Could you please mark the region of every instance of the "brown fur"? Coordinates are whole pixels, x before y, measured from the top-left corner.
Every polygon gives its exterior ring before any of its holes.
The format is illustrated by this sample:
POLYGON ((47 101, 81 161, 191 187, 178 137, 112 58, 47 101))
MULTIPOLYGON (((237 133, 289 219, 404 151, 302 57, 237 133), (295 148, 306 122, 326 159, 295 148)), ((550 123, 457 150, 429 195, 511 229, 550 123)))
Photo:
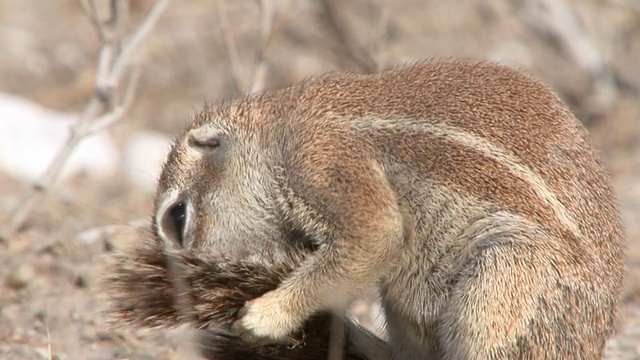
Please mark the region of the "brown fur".
MULTIPOLYGON (((200 350, 206 358, 220 360, 250 359, 267 360, 295 359, 299 360, 326 359, 331 338, 330 327, 332 316, 328 313, 317 314, 306 322, 302 330, 293 334, 282 343, 266 345, 256 345, 244 342, 236 335, 232 334, 229 329, 241 307, 248 301, 276 288, 304 257, 303 253, 292 253, 286 261, 256 263, 245 261, 204 258, 182 253, 167 254, 157 243, 143 243, 131 251, 115 256, 104 282, 111 303, 110 313, 117 324, 144 327, 167 328, 188 324, 198 329, 200 350), (181 309, 177 301, 176 281, 184 282, 188 291, 187 306, 181 309), (171 271, 171 263, 181 269, 177 279, 171 271)), ((355 336, 366 337, 375 342, 374 338, 364 330, 350 323, 348 336, 351 342, 355 336)), ((345 349, 345 359, 366 359, 349 341, 345 349)))
POLYGON ((240 259, 281 258, 302 246, 315 250, 275 289, 246 303, 232 329, 246 340, 286 338, 318 311, 343 311, 350 300, 368 287, 379 286, 394 360, 436 357, 448 359, 598 359, 614 329, 622 279, 622 234, 608 176, 587 133, 563 103, 545 86, 516 70, 489 63, 466 61, 435 61, 416 64, 371 75, 332 74, 287 88, 206 108, 173 147, 160 179, 156 207, 155 230, 167 246, 183 247, 192 252, 240 259), (183 229, 169 215, 179 204, 187 210, 183 229))

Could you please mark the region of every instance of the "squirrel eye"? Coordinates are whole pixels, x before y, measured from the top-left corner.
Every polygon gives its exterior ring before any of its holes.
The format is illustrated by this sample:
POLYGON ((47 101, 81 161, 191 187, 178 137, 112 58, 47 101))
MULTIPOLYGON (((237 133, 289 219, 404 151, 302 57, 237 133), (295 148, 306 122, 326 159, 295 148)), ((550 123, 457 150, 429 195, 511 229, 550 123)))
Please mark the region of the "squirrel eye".
POLYGON ((183 233, 184 228, 186 220, 186 208, 184 203, 180 202, 175 205, 169 209, 169 215, 174 224, 177 233, 183 233))
POLYGON ((178 246, 184 247, 185 230, 187 219, 187 204, 182 201, 177 202, 167 209, 162 222, 162 226, 164 227, 164 231, 178 246))

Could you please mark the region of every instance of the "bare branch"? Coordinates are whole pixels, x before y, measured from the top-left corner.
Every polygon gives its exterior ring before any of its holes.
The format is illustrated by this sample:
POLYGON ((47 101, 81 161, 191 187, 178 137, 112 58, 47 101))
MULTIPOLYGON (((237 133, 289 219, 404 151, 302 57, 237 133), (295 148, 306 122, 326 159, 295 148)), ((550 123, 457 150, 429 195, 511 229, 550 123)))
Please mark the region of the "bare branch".
POLYGON ((259 50, 259 54, 264 54, 267 46, 272 37, 273 24, 274 16, 275 12, 272 0, 260 0, 260 10, 261 14, 260 23, 261 34, 259 50))
POLYGON ((135 66, 133 69, 128 82, 122 102, 122 104, 111 109, 110 112, 103 115, 93 121, 90 128, 86 130, 85 136, 87 136, 100 132, 121 119, 129 108, 133 101, 138 82, 141 75, 141 71, 139 66, 135 66))
POLYGON ((251 77, 251 92, 257 92, 264 89, 267 68, 265 58, 267 48, 273 36, 273 25, 275 14, 273 3, 271 0, 260 0, 260 42, 255 57, 253 73, 251 77))
POLYGON ((337 49, 333 52, 345 61, 356 67, 361 71, 366 73, 370 73, 376 71, 376 66, 365 49, 360 44, 355 41, 349 31, 346 21, 339 15, 337 0, 322 0, 321 2, 325 16, 327 28, 330 31, 337 43, 337 49))
POLYGON ((98 56, 96 87, 79 120, 72 126, 67 142, 56 156, 42 177, 34 183, 30 191, 18 205, 5 225, 3 232, 5 236, 13 235, 29 216, 36 204, 40 203, 47 192, 57 181, 66 163, 78 144, 87 136, 103 129, 121 119, 131 102, 140 73, 134 70, 131 75, 121 103, 116 105, 115 94, 119 87, 123 76, 131 66, 138 51, 147 36, 168 4, 168 0, 156 0, 150 11, 127 42, 121 47, 117 46, 121 35, 116 31, 125 25, 119 23, 124 15, 117 13, 123 8, 117 4, 118 0, 112 0, 110 8, 112 12, 109 23, 105 24, 99 20, 93 0, 87 4, 81 3, 94 26, 103 40, 101 49, 98 56))
POLYGON ((128 40, 126 40, 120 53, 113 65, 111 76, 109 81, 111 84, 115 84, 119 83, 124 72, 131 63, 142 44, 155 25, 160 16, 168 5, 169 0, 157 0, 143 21, 128 40))
POLYGON ((95 4, 95 0, 78 0, 78 2, 81 6, 84 13, 88 17, 98 36, 101 43, 105 41, 105 37, 104 28, 101 21, 98 16, 95 4))
POLYGON ((112 0, 112 6, 115 7, 116 11, 112 11, 112 14, 115 14, 116 17, 112 19, 113 29, 116 38, 121 40, 124 39, 127 33, 127 28, 129 23, 130 7, 130 0, 112 0))
POLYGON ((220 29, 222 33, 225 44, 226 51, 231 68, 232 76, 237 93, 243 93, 245 88, 243 77, 243 71, 239 55, 238 49, 230 29, 226 10, 224 6, 224 0, 218 1, 218 11, 217 11, 220 29))
POLYGON ((373 63, 377 72, 383 68, 382 54, 382 50, 384 46, 384 41, 387 30, 388 20, 388 9, 378 1, 371 1, 370 5, 372 9, 374 21, 372 28, 372 34, 369 52, 369 57, 373 63))
POLYGON ((340 360, 344 359, 345 335, 345 329, 344 322, 340 316, 336 315, 332 315, 331 327, 329 344, 328 355, 328 360, 340 360))

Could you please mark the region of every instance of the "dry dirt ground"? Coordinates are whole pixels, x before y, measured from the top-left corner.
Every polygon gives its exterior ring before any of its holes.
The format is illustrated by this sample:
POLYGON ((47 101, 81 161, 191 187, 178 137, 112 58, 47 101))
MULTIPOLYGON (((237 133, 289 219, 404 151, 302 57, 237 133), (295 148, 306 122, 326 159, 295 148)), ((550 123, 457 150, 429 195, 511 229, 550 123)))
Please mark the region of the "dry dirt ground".
MULTIPOLYGON (((265 88, 281 87, 317 73, 342 69, 362 70, 363 62, 382 68, 429 57, 460 57, 491 58, 526 69, 555 88, 590 129, 610 169, 620 201, 622 218, 627 231, 628 275, 619 334, 608 344, 607 359, 640 359, 640 65, 640 3, 636 0, 575 0, 567 2, 574 26, 565 17, 560 26, 535 17, 535 12, 545 7, 528 6, 541 1, 405 0, 335 2, 335 27, 317 1, 277 1, 274 32, 265 55, 265 88)), ((126 183, 118 176, 106 180, 84 173, 56 187, 49 198, 39 205, 18 234, 0 243, 0 359, 178 359, 180 338, 160 331, 113 329, 107 327, 100 282, 105 256, 144 236, 138 227, 150 214, 152 194, 126 183)), ((141 81, 134 104, 125 119, 108 131, 118 140, 139 129, 154 129, 174 136, 205 101, 213 101, 245 92, 235 86, 219 14, 223 8, 240 55, 236 61, 245 84, 253 67, 259 39, 259 8, 255 2, 190 0, 172 3, 152 34, 144 51, 141 81)), ((92 91, 95 75, 95 59, 99 47, 95 34, 75 0, 0 0, 0 91, 19 95, 51 108, 78 113, 92 91)), ((0 172, 0 225, 10 216, 30 185, 0 172)), ((131 0, 132 23, 143 17, 152 0, 131 0)), ((1 115, 0 121, 21 121, 1 115)))

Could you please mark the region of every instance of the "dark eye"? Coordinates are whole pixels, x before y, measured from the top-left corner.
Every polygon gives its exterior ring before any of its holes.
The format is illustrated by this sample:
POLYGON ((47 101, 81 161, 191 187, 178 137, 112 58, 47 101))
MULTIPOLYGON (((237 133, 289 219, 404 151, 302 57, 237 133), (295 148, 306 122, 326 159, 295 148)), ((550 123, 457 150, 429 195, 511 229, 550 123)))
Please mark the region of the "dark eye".
POLYGON ((163 221, 163 226, 165 227, 165 231, 179 246, 184 246, 184 235, 187 218, 187 205, 181 201, 176 203, 169 208, 165 214, 163 221))
POLYGON ((184 203, 180 202, 173 206, 169 211, 169 215, 174 223, 178 234, 183 232, 186 220, 186 208, 184 203))

